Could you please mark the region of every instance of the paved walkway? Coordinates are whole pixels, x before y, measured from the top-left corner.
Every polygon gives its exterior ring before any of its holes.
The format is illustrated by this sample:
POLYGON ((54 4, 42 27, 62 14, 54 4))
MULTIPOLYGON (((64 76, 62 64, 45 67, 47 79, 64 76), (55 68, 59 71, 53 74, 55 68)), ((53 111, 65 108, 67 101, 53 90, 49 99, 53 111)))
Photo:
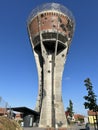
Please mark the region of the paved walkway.
MULTIPOLYGON (((67 128, 67 130, 85 130, 85 127, 83 126, 79 126, 75 127, 67 128)), ((32 128, 26 127, 24 127, 23 130, 47 130, 43 128, 34 127, 32 128)), ((90 127, 90 130, 94 130, 94 128, 92 127, 90 127)), ((57 129, 56 128, 56 130, 57 130, 57 129)))
POLYGON ((34 128, 24 127, 23 130, 46 130, 44 128, 32 127, 34 128))

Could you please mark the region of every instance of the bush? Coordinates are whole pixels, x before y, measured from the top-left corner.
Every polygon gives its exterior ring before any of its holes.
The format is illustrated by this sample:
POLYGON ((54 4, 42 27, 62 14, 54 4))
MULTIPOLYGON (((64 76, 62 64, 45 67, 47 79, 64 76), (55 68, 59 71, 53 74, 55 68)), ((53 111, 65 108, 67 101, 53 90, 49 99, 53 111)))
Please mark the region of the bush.
POLYGON ((0 119, 0 130, 22 130, 22 129, 18 123, 14 120, 10 119, 6 117, 1 116, 0 119))

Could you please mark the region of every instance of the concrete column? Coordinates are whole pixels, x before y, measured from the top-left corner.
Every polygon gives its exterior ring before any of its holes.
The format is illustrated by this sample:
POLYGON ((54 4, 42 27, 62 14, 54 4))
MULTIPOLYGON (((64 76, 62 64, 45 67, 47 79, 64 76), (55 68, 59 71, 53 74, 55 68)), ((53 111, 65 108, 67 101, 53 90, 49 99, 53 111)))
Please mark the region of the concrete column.
POLYGON ((39 125, 39 127, 46 127, 44 126, 48 127, 52 127, 52 100, 53 94, 52 96, 53 91, 53 87, 52 84, 53 80, 52 69, 52 55, 48 55, 46 56, 45 54, 44 59, 45 64, 43 66, 44 71, 43 72, 44 78, 43 93, 43 99, 41 113, 39 125))
POLYGON ((62 99, 62 84, 61 86, 62 82, 62 78, 64 66, 65 60, 66 60, 67 48, 65 49, 60 53, 57 55, 56 54, 55 60, 55 64, 56 62, 54 69, 54 102, 55 116, 55 126, 57 123, 58 127, 67 127, 67 123, 65 115, 65 112, 62 99))
POLYGON ((34 54, 36 61, 35 59, 36 62, 38 74, 38 82, 39 80, 38 84, 39 88, 38 86, 38 94, 35 108, 35 111, 40 112, 42 101, 42 85, 43 87, 42 81, 43 83, 42 78, 42 58, 40 53, 38 53, 34 52, 34 54))

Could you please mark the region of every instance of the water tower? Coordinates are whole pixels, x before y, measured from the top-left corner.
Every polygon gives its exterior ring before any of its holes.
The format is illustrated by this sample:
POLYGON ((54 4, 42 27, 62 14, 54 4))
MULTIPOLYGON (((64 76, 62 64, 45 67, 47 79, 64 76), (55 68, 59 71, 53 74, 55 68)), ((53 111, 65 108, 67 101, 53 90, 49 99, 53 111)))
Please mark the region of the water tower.
POLYGON ((39 85, 37 101, 35 110, 40 113, 39 126, 44 128, 49 127, 54 127, 59 126, 57 127, 63 128, 67 127, 67 123, 62 99, 62 76, 66 59, 72 38, 75 24, 74 19, 71 12, 65 7, 59 4, 55 3, 48 3, 38 7, 32 11, 30 17, 29 15, 28 24, 28 30, 31 43, 35 58, 38 72, 39 85))

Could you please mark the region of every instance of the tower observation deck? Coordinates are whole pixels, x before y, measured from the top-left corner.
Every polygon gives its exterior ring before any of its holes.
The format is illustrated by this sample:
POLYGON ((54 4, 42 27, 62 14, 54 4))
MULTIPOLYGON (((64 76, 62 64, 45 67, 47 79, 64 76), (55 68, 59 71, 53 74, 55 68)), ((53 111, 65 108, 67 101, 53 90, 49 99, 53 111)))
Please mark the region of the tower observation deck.
POLYGON ((55 3, 48 3, 38 7, 32 11, 28 19, 28 30, 31 43, 34 54, 36 61, 38 73, 39 86, 38 93, 38 95, 35 110, 40 113, 39 126, 44 128, 49 127, 54 127, 58 125, 58 127, 63 128, 67 127, 67 123, 65 115, 63 103, 62 98, 62 89, 61 84, 63 71, 70 44, 72 40, 74 30, 75 26, 75 21, 73 16, 71 12, 65 7, 59 4, 55 3))

